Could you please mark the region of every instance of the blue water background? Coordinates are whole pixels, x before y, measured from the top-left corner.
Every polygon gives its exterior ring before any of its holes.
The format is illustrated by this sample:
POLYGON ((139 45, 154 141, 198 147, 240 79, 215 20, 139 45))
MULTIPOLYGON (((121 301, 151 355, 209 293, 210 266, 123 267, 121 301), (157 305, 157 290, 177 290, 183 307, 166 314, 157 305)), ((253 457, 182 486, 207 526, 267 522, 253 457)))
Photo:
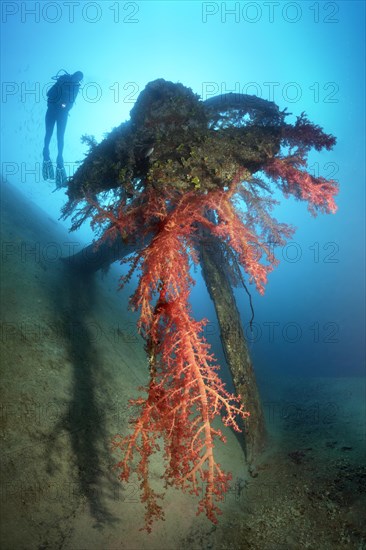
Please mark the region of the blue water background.
MULTIPOLYGON (((275 102, 292 113, 291 120, 305 110, 310 119, 338 138, 334 151, 311 154, 309 163, 314 174, 337 179, 340 183, 337 214, 311 217, 305 204, 283 198, 275 213, 278 220, 297 226, 297 232, 287 247, 276 251, 280 264, 270 276, 265 295, 261 298, 251 285, 255 312, 254 333, 249 331, 250 312, 246 293, 238 288, 236 294, 256 367, 262 376, 280 374, 320 376, 343 376, 364 374, 365 288, 364 228, 365 199, 365 2, 170 2, 166 1, 116 2, 103 1, 74 3, 60 2, 2 2, 2 136, 1 151, 3 175, 54 218, 58 218, 67 197, 62 190, 52 194, 53 186, 41 179, 40 166, 44 134, 45 96, 53 75, 63 68, 71 72, 83 70, 84 80, 80 94, 70 114, 66 135, 64 158, 68 169, 84 158, 87 147, 80 142, 81 134, 92 134, 100 141, 105 133, 128 118, 134 102, 147 83, 160 77, 187 85, 203 98, 232 91, 253 94, 275 102)), ((207 328, 220 360, 217 324, 199 272, 192 299, 196 315, 209 317, 211 325, 207 328)), ((86 226, 70 238, 80 246, 94 238, 91 230, 86 226)), ((56 156, 55 137, 50 152, 56 156)))

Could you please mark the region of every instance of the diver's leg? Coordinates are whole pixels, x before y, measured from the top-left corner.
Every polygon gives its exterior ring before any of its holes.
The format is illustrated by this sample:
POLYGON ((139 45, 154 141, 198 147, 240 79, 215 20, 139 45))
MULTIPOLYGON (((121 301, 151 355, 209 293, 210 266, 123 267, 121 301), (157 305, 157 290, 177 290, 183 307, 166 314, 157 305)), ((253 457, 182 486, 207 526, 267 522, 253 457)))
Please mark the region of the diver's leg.
POLYGON ((57 162, 57 166, 63 167, 64 163, 63 158, 64 140, 64 136, 66 128, 67 123, 68 113, 65 109, 59 112, 57 119, 57 141, 58 151, 57 162))
POLYGON ((49 147, 53 132, 56 121, 56 115, 55 111, 52 107, 48 107, 45 118, 45 123, 46 131, 44 141, 43 157, 45 161, 50 159, 49 147))
POLYGON ((57 137, 58 151, 56 171, 56 188, 64 186, 67 181, 67 177, 66 172, 64 166, 63 156, 64 140, 64 136, 66 128, 68 112, 64 110, 59 113, 57 120, 57 137))
POLYGON ((44 180, 54 179, 54 171, 52 163, 50 159, 50 154, 49 147, 53 132, 56 121, 56 116, 55 111, 52 107, 48 107, 45 118, 45 122, 46 130, 44 142, 43 155, 42 175, 44 180))

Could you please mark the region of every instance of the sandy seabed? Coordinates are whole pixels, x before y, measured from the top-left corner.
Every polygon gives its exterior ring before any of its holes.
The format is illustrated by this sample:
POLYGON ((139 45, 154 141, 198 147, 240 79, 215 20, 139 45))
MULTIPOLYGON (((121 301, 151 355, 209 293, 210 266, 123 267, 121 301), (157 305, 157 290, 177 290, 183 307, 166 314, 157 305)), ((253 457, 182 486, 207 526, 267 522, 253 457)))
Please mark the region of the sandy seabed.
MULTIPOLYGON (((72 271, 67 261, 60 261, 60 255, 66 257, 76 239, 8 183, 2 183, 1 346, 1 550, 63 549, 67 550, 166 549, 229 549, 280 550, 297 549, 328 550, 353 548, 366 549, 365 380, 360 378, 277 378, 260 384, 268 431, 268 445, 251 477, 248 473, 239 439, 227 429, 227 444, 217 445, 217 458, 224 470, 233 473, 232 486, 220 506, 223 512, 217 525, 196 514, 198 498, 168 488, 164 502, 166 521, 156 523, 151 534, 141 531, 144 517, 137 480, 122 486, 112 468, 116 460, 110 449, 111 438, 118 433, 127 434, 129 416, 128 399, 138 395, 138 387, 146 383, 148 368, 142 341, 136 331, 136 316, 127 310, 131 287, 118 292, 118 266, 112 266, 108 274, 86 277, 72 271)), ((161 460, 158 456, 152 468, 155 487, 160 489, 161 460)))

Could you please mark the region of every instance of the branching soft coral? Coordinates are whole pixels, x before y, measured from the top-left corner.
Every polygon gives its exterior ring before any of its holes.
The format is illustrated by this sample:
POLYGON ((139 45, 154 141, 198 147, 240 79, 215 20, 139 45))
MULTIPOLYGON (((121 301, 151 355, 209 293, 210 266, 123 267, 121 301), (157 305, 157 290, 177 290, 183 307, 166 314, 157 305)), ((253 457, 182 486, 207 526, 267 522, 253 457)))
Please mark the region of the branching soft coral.
POLYGON ((318 210, 327 213, 335 213, 337 208, 333 197, 338 193, 338 184, 332 180, 327 180, 322 177, 315 177, 300 168, 306 166, 306 161, 300 157, 292 157, 288 158, 274 158, 269 161, 263 169, 266 174, 274 181, 279 182, 285 195, 293 194, 298 199, 307 201, 309 211, 315 216, 318 210))
MULTIPOLYGON (((108 210, 95 205, 98 211, 93 223, 108 224, 103 237, 120 235, 124 238, 138 230, 153 237, 131 260, 131 270, 121 283, 130 278, 131 272, 137 268, 141 270, 138 286, 131 300, 132 307, 140 312, 139 329, 145 340, 150 369, 150 380, 146 396, 130 402, 139 408, 139 414, 133 421, 133 432, 129 435, 115 437, 112 447, 124 451, 123 459, 117 463, 121 480, 129 481, 133 464, 140 480, 141 498, 146 506, 145 528, 150 531, 154 520, 165 517, 158 500, 162 496, 150 487, 150 458, 163 443, 165 463, 164 477, 167 484, 198 494, 201 483, 205 485, 198 512, 204 511, 211 521, 216 522, 219 509, 216 503, 227 492, 230 475, 222 471, 214 456, 214 441, 216 437, 225 440, 222 432, 212 426, 213 418, 222 416, 224 424, 238 430, 237 416, 245 419, 250 413, 245 412, 239 398, 227 392, 217 373, 217 367, 202 334, 204 321, 193 320, 189 304, 190 289, 193 283, 190 273, 191 262, 197 262, 196 249, 202 227, 217 237, 234 252, 237 262, 249 276, 259 292, 263 295, 268 273, 276 263, 268 241, 269 235, 281 245, 293 234, 293 228, 278 222, 269 215, 275 201, 259 194, 261 187, 250 181, 242 181, 240 171, 229 189, 201 193, 191 192, 182 194, 175 190, 158 191, 152 186, 147 188, 131 206, 124 200, 108 210), (242 211, 235 205, 239 197, 245 201, 247 209, 242 211), (215 212, 214 220, 205 216, 208 211, 215 212)), ((320 184, 305 172, 300 176, 294 167, 279 159, 273 159, 266 167, 267 174, 273 178, 282 177, 289 191, 296 188, 300 198, 308 200, 311 208, 319 207, 332 211, 332 198, 335 190, 331 183, 320 184)))
POLYGON ((166 465, 164 477, 167 483, 198 494, 200 484, 205 483, 205 490, 199 505, 199 512, 204 511, 209 519, 215 522, 218 509, 214 500, 220 500, 227 489, 230 476, 222 471, 214 456, 214 437, 225 440, 221 430, 213 428, 212 423, 215 417, 222 415, 224 424, 239 430, 236 417, 247 417, 239 398, 228 393, 218 375, 214 359, 209 352, 209 346, 202 335, 203 321, 195 321, 190 313, 189 298, 190 288, 193 283, 190 273, 191 260, 197 261, 195 254, 195 236, 200 224, 210 229, 216 234, 229 239, 260 289, 265 282, 266 268, 260 269, 251 253, 253 236, 240 222, 227 194, 221 191, 201 196, 189 194, 179 198, 173 208, 171 195, 170 208, 162 219, 155 191, 151 189, 144 208, 152 219, 158 219, 159 228, 151 243, 140 253, 134 265, 140 264, 142 272, 137 289, 132 299, 132 306, 140 311, 139 327, 146 341, 146 349, 149 355, 151 380, 146 397, 131 402, 140 408, 140 415, 135 419, 133 433, 124 438, 116 437, 113 445, 124 450, 124 458, 117 465, 121 470, 120 478, 128 481, 135 452, 139 455, 137 468, 142 494, 142 501, 146 503, 146 528, 150 530, 153 519, 163 517, 162 509, 157 503, 158 494, 150 488, 148 468, 151 456, 159 446, 159 440, 163 440, 166 465), (215 225, 204 216, 205 210, 214 207, 219 211, 219 221, 215 225))

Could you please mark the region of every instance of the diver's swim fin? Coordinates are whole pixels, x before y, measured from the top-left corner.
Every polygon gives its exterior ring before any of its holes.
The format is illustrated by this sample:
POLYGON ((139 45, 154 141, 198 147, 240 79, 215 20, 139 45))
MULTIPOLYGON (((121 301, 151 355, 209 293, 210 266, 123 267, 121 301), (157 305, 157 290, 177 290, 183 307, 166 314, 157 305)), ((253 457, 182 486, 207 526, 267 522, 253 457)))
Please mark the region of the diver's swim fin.
POLYGON ((56 169, 56 190, 66 186, 67 184, 67 175, 64 166, 57 166, 56 169))
POLYGON ((51 179, 51 180, 55 179, 54 169, 52 164, 51 160, 45 160, 43 161, 42 170, 43 179, 47 180, 51 179))

